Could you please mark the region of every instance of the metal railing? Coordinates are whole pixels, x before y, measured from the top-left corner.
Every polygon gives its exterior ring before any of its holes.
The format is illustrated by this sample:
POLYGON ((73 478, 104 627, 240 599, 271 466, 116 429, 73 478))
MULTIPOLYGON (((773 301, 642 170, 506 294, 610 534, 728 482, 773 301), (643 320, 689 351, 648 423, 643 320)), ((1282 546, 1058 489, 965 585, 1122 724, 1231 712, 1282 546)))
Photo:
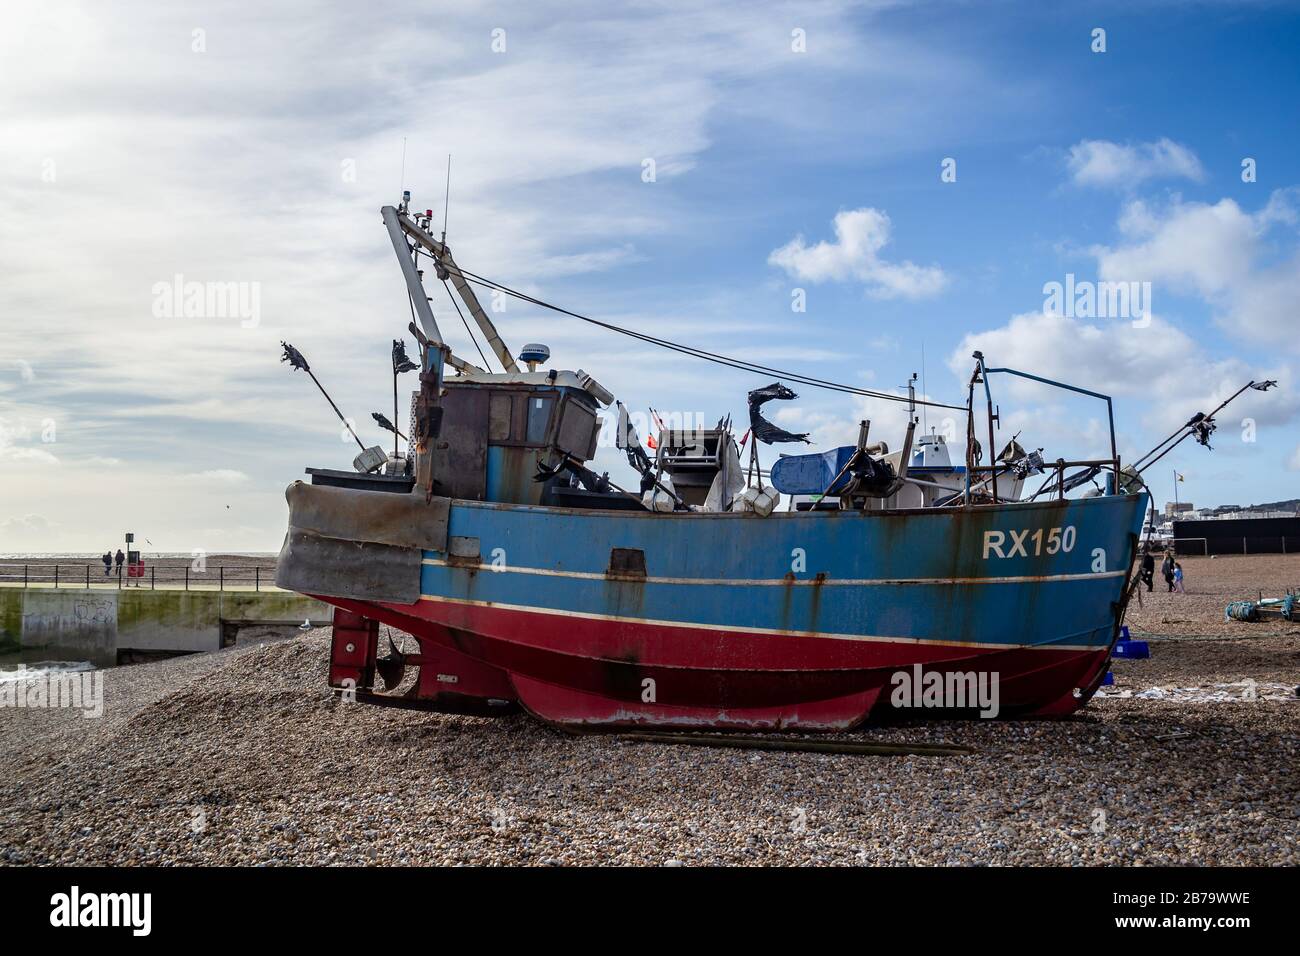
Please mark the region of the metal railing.
MULTIPOLYGON (((1067 487, 1066 470, 1073 468, 1105 468, 1113 465, 1114 459, 1096 459, 1074 460, 1058 459, 1054 461, 1044 461, 1041 474, 1049 476, 1029 500, 1033 500, 1045 492, 1049 492, 1059 499, 1063 499, 1067 490, 1073 490, 1067 487)), ((992 465, 974 465, 968 470, 974 475, 996 472, 998 477, 1006 477, 1015 470, 1006 462, 992 465)), ((991 482, 991 477, 983 479, 971 485, 973 491, 991 482)))
POLYGON ((146 565, 139 575, 132 575, 128 565, 116 566, 106 575, 102 564, 74 563, 0 564, 0 586, 99 589, 117 589, 140 588, 154 590, 274 590, 275 565, 231 566, 219 565, 197 572, 188 564, 178 567, 146 565))
MULTIPOLYGON (((1066 462, 1059 459, 1055 464, 1057 471, 1058 495, 1062 499, 1068 487, 1064 469, 1076 465, 1110 469, 1111 474, 1105 494, 1122 494, 1121 464, 1116 439, 1112 398, 1105 394, 1007 367, 987 367, 982 352, 976 351, 972 354, 977 363, 976 374, 972 379, 967 408, 968 416, 968 430, 972 439, 974 422, 973 387, 978 381, 983 383, 988 409, 988 423, 989 455, 995 455, 994 423, 1000 423, 1000 415, 992 398, 989 376, 993 374, 1006 374, 1094 398, 1104 402, 1107 409, 1111 453, 1109 458, 1090 462, 1066 462)), ((995 463, 984 467, 991 470, 990 479, 993 501, 998 501, 997 481, 998 473, 995 463)), ((965 495, 968 500, 971 492, 970 483, 972 472, 977 469, 968 469, 965 495)), ((1031 497, 1035 498, 1047 489, 1046 485, 1031 497)))

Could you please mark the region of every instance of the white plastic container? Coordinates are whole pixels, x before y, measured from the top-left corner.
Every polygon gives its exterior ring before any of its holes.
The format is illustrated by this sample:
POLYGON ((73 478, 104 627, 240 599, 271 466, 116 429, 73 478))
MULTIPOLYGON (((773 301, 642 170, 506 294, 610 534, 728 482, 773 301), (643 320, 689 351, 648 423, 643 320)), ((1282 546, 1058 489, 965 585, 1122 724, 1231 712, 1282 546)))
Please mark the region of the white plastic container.
POLYGON ((364 450, 354 459, 353 466, 358 472, 365 473, 375 472, 384 466, 388 459, 388 453, 380 446, 373 446, 364 450))
POLYGON ((733 501, 732 510, 735 511, 755 513, 763 517, 770 515, 780 503, 780 494, 773 486, 767 485, 760 487, 751 487, 738 494, 733 501))
POLYGON ((653 487, 645 492, 642 499, 643 503, 648 509, 658 512, 672 512, 675 507, 675 499, 671 491, 675 491, 670 476, 664 475, 659 478, 659 487, 653 487))

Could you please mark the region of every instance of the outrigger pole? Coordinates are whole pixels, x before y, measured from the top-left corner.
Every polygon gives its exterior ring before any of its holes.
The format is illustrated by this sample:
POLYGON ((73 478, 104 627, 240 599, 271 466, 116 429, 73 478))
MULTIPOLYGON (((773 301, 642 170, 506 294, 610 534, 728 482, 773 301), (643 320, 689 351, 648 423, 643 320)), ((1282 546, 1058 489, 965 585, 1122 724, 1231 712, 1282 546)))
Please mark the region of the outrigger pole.
POLYGON ((372 418, 383 429, 394 433, 398 439, 406 440, 407 436, 402 433, 396 426, 383 415, 377 412, 371 412, 372 418))
POLYGON ((288 362, 292 368, 305 371, 311 378, 345 427, 363 451, 367 448, 356 434, 352 426, 314 374, 302 353, 287 342, 281 341, 283 351, 281 361, 288 362))
POLYGON ((1207 415, 1198 413, 1182 426, 1135 462, 1134 466, 1139 474, 1156 463, 1188 437, 1200 433, 1199 441, 1208 447, 1208 439, 1215 427, 1214 416, 1248 389, 1266 391, 1277 384, 1273 379, 1260 382, 1252 380, 1233 394, 1207 415))

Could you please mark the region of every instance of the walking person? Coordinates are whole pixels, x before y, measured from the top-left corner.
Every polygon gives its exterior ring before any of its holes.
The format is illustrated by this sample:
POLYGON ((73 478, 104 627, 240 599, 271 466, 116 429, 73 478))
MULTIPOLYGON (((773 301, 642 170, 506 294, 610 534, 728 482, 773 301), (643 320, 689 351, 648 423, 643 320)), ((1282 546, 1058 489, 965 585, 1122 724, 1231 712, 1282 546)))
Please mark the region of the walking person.
POLYGON ((104 574, 106 577, 110 576, 113 562, 113 556, 110 551, 106 551, 103 555, 101 559, 105 569, 104 574))
POLYGON ((1150 593, 1153 589, 1153 584, 1155 564, 1153 556, 1148 546, 1143 551, 1140 574, 1140 579, 1146 586, 1146 590, 1150 593))
POLYGON ((1175 562, 1173 575, 1174 581, 1174 590, 1178 593, 1185 594, 1183 569, 1180 563, 1175 562))
POLYGON ((116 570, 117 575, 120 579, 122 571, 122 568, 125 558, 123 551, 119 548, 116 552, 115 556, 116 570))
POLYGON ((1172 593, 1174 590, 1174 574, 1175 562, 1172 553, 1166 551, 1164 559, 1161 568, 1163 576, 1167 584, 1167 592, 1172 593))

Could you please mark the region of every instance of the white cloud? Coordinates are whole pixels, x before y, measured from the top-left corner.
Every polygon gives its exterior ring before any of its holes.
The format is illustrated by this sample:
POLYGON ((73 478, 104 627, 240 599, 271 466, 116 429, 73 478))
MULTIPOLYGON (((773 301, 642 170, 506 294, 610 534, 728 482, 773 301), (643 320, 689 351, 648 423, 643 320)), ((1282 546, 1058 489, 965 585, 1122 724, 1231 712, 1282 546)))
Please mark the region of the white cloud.
POLYGON ((1141 200, 1127 204, 1121 215, 1119 226, 1126 243, 1112 248, 1100 246, 1093 249, 1102 279, 1121 281, 1146 281, 1168 283, 1178 291, 1212 295, 1223 291, 1248 274, 1261 225, 1257 218, 1242 210, 1235 201, 1226 198, 1213 205, 1202 203, 1175 203, 1165 210, 1154 210, 1141 200))
POLYGON ((7 360, 0 360, 0 369, 11 369, 16 370, 19 381, 25 384, 29 384, 35 381, 35 375, 32 367, 30 363, 22 359, 9 359, 7 360))
POLYGON ((48 530, 51 526, 51 522, 43 515, 35 513, 31 513, 13 517, 0 521, 0 533, 17 536, 25 534, 39 536, 48 530))
POLYGON ((1156 285, 1153 295, 1158 299, 1164 292, 1199 296, 1216 308, 1220 325, 1251 340, 1295 348, 1295 303, 1300 300, 1300 252, 1292 238, 1285 260, 1270 264, 1267 235, 1274 226, 1295 224, 1295 190, 1274 191, 1266 205, 1254 214, 1243 209, 1235 200, 1224 198, 1213 204, 1176 200, 1162 209, 1137 200, 1126 205, 1118 223, 1124 241, 1112 247, 1093 246, 1101 277, 1110 281, 1149 281, 1156 285))
MULTIPOLYGON (((1263 208, 1251 213, 1229 198, 1211 204, 1174 199, 1162 208, 1138 200, 1125 204, 1118 223, 1121 243, 1092 247, 1101 279, 1114 282, 1151 281, 1155 308, 1148 326, 1139 328, 1129 321, 1088 321, 1037 311, 1014 316, 1002 326, 969 334, 951 354, 948 364, 955 375, 969 376, 972 351, 982 350, 992 365, 1016 368, 1114 396, 1121 456, 1143 453, 1198 411, 1210 411, 1251 380, 1275 379, 1281 387, 1268 392, 1247 390, 1219 418, 1218 445, 1249 421, 1252 438, 1230 445, 1245 454, 1266 451, 1271 445, 1253 443, 1254 428, 1290 426, 1300 413, 1291 364, 1279 351, 1291 347, 1294 303, 1300 299, 1300 254, 1291 235, 1278 245, 1271 242, 1270 229, 1297 221, 1293 189, 1275 192, 1263 208), (1198 297, 1211 305, 1222 327, 1245 338, 1273 344, 1272 349, 1253 349, 1241 357, 1202 344, 1185 324, 1172 320, 1164 305, 1169 294, 1198 297), (1281 245, 1283 261, 1269 260, 1281 245)), ((1003 413, 1003 430, 1024 427, 1030 444, 1048 435, 1054 443, 1083 445, 1091 455, 1109 451, 1104 412, 1029 381, 998 377, 995 394, 1006 394, 1034 408, 1034 414, 1003 413)))
POLYGON ((45 464, 59 464, 59 458, 45 449, 34 447, 9 447, 0 449, 0 458, 6 458, 16 461, 27 461, 45 464))
POLYGON ((12 422, 0 415, 0 460, 7 460, 11 462, 30 462, 42 464, 59 464, 59 459, 39 442, 32 427, 26 420, 18 419, 12 422))
POLYGON ((1133 187, 1148 179, 1159 178, 1184 178, 1199 182, 1205 179, 1205 172, 1195 154, 1188 148, 1165 138, 1154 142, 1134 144, 1121 144, 1104 140, 1084 140, 1070 147, 1066 164, 1075 185, 1109 188, 1118 187, 1133 187))
POLYGON ((794 278, 808 282, 859 280, 866 285, 868 293, 876 297, 917 299, 932 296, 943 290, 949 280, 938 266, 922 267, 908 261, 893 263, 882 260, 878 254, 890 240, 891 220, 885 212, 870 207, 838 212, 833 220, 834 242, 821 241, 810 247, 801 234, 769 255, 769 263, 783 269, 794 278))
POLYGON ((1250 341, 1278 348, 1289 348, 1300 353, 1300 342, 1295 333, 1300 321, 1297 317, 1297 309, 1300 305, 1300 251, 1287 261, 1277 266, 1252 273, 1234 289, 1221 319, 1223 327, 1241 334, 1250 341))
POLYGON ((214 469, 188 474, 184 476, 187 480, 225 483, 230 484, 244 482, 249 480, 249 476, 243 472, 232 469, 214 469))
MULTIPOLYGON (((440 206, 447 152, 453 152, 449 238, 461 265, 541 296, 635 327, 650 328, 659 318, 638 313, 624 284, 583 280, 578 296, 559 277, 623 267, 686 235, 737 242, 736 215, 689 200, 680 186, 723 136, 758 163, 798 142, 802 149, 859 161, 932 146, 1022 108, 1033 92, 995 79, 958 45, 913 36, 855 0, 770 4, 666 0, 637 4, 544 0, 512 5, 500 23, 480 5, 394 0, 381 16, 358 4, 287 0, 274 4, 136 0, 43 0, 9 5, 0 39, 1 84, 0 191, 0 316, 6 317, 0 351, 31 362, 34 381, 0 365, 0 414, 54 414, 68 448, 57 481, 16 481, 24 510, 41 510, 58 493, 62 528, 97 528, 134 512, 180 540, 228 517, 200 517, 210 499, 203 484, 173 481, 201 461, 236 462, 251 478, 236 489, 263 529, 261 548, 278 546, 284 516, 280 487, 307 462, 348 466, 332 415, 312 386, 276 363, 280 338, 304 349, 340 407, 364 425, 371 410, 384 408, 388 341, 409 321, 406 295, 376 212, 408 186, 419 208, 440 206), (189 281, 260 282, 261 326, 241 329, 237 319, 158 319, 151 314, 152 287, 180 273, 189 281), (66 281, 67 242, 87 222, 113 223, 114 239, 78 263, 77 282, 66 281), (83 488, 113 484, 117 516, 79 503, 83 488), (507 28, 508 53, 491 53, 490 29, 507 28), (790 28, 807 29, 808 53, 791 53, 790 28), (845 124, 875 128, 870 139, 843 136, 845 124), (85 460, 96 455, 130 463, 115 470, 85 460), (640 181, 646 158, 656 160, 657 182, 640 181), (192 50, 194 28, 205 30, 206 51, 192 50), (48 333, 61 322, 78 345, 48 333), (157 501, 175 495, 177 507, 162 514, 157 501), (135 462, 155 462, 155 484, 135 462)), ((729 398, 713 377, 645 355, 575 323, 551 323, 545 337, 557 356, 618 385, 621 396, 646 403, 670 388, 691 408, 717 407, 729 398)), ((694 344, 724 350, 757 297, 673 285, 653 302, 659 312, 679 315, 694 344)), ((538 337, 536 314, 513 302, 495 320, 514 347, 538 337)), ((435 306, 453 348, 476 356, 436 281, 435 306)), ((767 347, 792 355, 808 337, 785 327, 767 347)), ((742 228, 752 228, 765 214, 752 207, 741 212, 742 228)), ((662 271, 645 268, 639 282, 662 285, 662 271)))
MULTIPOLYGON (((1123 399, 1116 413, 1133 411, 1149 433, 1162 435, 1183 424, 1194 411, 1209 411, 1252 379, 1277 379, 1283 387, 1265 393, 1249 390, 1234 402, 1231 415, 1253 416, 1260 426, 1282 424, 1293 420, 1300 408, 1300 397, 1289 387, 1295 378, 1284 365, 1274 369, 1260 369, 1234 357, 1214 357, 1181 329, 1154 315, 1148 328, 1135 328, 1127 321, 1096 323, 1040 312, 1015 315, 1004 326, 968 335, 949 357, 949 366, 955 374, 969 375, 972 351, 983 351, 990 365, 1016 368, 1123 399)), ((1038 384, 1011 377, 999 378, 998 387, 1017 397, 1037 401, 1059 399, 1063 394, 1038 384)))

